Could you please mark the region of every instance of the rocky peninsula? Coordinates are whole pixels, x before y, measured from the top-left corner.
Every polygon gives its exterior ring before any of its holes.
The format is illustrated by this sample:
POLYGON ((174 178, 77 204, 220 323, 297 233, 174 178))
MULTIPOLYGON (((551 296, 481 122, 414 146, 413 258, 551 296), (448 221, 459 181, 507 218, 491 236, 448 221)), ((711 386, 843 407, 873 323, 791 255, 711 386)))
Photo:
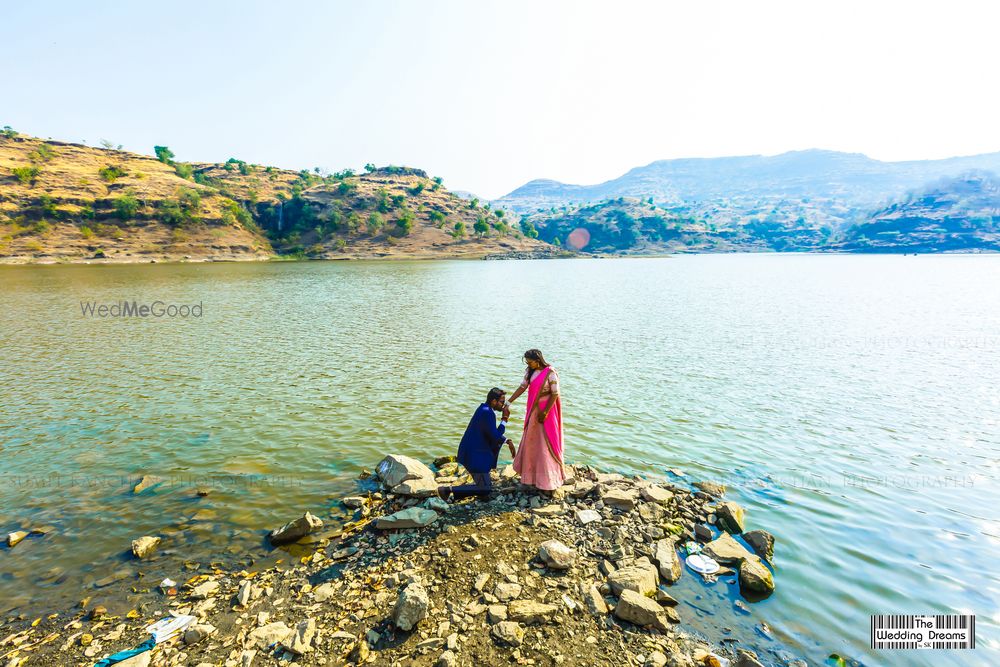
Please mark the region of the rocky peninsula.
MULTIPOLYGON (((390 455, 359 479, 359 493, 341 501, 354 512, 351 522, 332 528, 309 512, 268 533, 267 540, 289 556, 259 568, 228 571, 217 568, 182 581, 143 582, 146 594, 133 609, 109 611, 98 599, 85 598, 77 608, 35 619, 23 614, 0 622, 0 664, 6 667, 88 665, 150 639, 146 627, 158 619, 190 616, 176 635, 116 664, 124 666, 383 665, 602 665, 753 667, 765 663, 737 638, 714 638, 718 645, 680 629, 694 602, 671 594, 671 585, 688 576, 737 586, 747 600, 759 599, 775 588, 770 566, 775 540, 763 530, 744 532, 744 510, 724 498, 725 488, 714 483, 696 483, 688 487, 568 465, 566 484, 548 496, 522 486, 510 465, 495 473, 496 489, 491 497, 448 503, 437 496, 437 485, 462 483, 463 475, 451 456, 435 460, 434 469, 408 456, 390 455), (714 574, 698 574, 684 564, 687 551, 707 556, 721 566, 714 574)), ((155 558, 158 536, 138 536, 131 546, 135 559, 155 558)), ((791 660, 780 664, 804 666, 806 662, 791 660)))

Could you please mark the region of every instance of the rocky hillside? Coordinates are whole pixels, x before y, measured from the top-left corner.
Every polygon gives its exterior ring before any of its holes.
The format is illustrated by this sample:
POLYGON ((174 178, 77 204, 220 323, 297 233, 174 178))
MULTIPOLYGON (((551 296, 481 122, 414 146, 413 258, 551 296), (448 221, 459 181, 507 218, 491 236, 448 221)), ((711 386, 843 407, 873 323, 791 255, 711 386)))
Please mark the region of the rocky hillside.
POLYGON ((838 249, 857 252, 925 252, 1000 251, 1000 178, 993 174, 981 172, 972 172, 957 178, 947 179, 875 211, 868 219, 847 229, 837 245, 838 249))
POLYGON ((330 175, 255 165, 233 158, 221 164, 177 162, 167 147, 156 147, 157 158, 119 150, 20 136, 8 129, 0 134, 0 262, 211 260, 267 259, 278 255, 317 258, 390 257, 476 257, 515 254, 546 255, 553 249, 509 226, 504 211, 454 196, 437 180, 414 168, 369 166, 361 175, 348 170, 330 175))
POLYGON ((599 253, 648 253, 818 250, 823 248, 833 232, 833 222, 827 217, 793 207, 753 207, 750 214, 720 205, 704 206, 666 206, 655 204, 652 197, 642 200, 623 197, 592 204, 553 209, 524 216, 520 225, 529 232, 535 229, 542 240, 569 249, 599 253))

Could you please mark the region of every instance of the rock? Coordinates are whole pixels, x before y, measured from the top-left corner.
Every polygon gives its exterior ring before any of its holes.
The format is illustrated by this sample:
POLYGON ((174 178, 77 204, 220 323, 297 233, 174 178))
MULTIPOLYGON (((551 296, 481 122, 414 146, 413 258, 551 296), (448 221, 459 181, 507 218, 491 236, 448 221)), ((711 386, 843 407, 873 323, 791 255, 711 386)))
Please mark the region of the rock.
POLYGON ((429 597, 423 586, 417 583, 411 583, 400 592, 392 616, 394 623, 402 630, 409 631, 427 615, 430 605, 429 597))
POLYGON ((273 645, 282 643, 295 631, 286 626, 284 622, 279 621, 261 626, 251 631, 247 637, 247 648, 267 649, 273 645))
POLYGON ((567 492, 570 497, 578 499, 586 497, 596 489, 597 485, 593 482, 579 481, 567 489, 567 492))
POLYGON ((425 479, 434 480, 434 473, 423 463, 410 457, 401 455, 388 455, 378 464, 376 471, 385 486, 389 488, 395 487, 408 480, 425 479))
POLYGON ((755 653, 744 649, 737 649, 737 658, 733 667, 763 667, 762 663, 760 663, 755 653))
POLYGON ((16 531, 9 533, 7 537, 7 541, 8 547, 12 548, 18 544, 30 534, 26 531, 20 530, 22 531, 16 531))
POLYGON ((424 498, 436 497, 438 494, 438 483, 433 477, 429 478, 424 477, 420 478, 407 480, 391 488, 391 492, 398 495, 413 497, 424 498))
POLYGON ((282 646, 287 650, 297 655, 303 655, 312 650, 312 643, 316 633, 316 624, 314 620, 310 618, 298 623, 294 631, 282 642, 282 646))
POLYGON ((634 591, 643 596, 652 596, 656 591, 659 579, 657 570, 653 566, 637 565, 622 567, 608 576, 608 582, 614 595, 619 596, 626 590, 634 591))
POLYGON ((561 516, 567 511, 559 504, 552 504, 537 508, 531 510, 531 513, 538 516, 548 517, 561 516))
POLYGON ((451 506, 445 501, 439 497, 431 497, 424 501, 423 506, 440 513, 448 512, 451 506))
POLYGON ((603 494, 601 498, 607 506, 628 511, 632 510, 635 506, 637 499, 635 491, 627 491, 619 489, 611 489, 603 494))
POLYGON ((440 469, 447 464, 457 462, 457 458, 455 455, 439 456, 433 460, 433 464, 436 468, 440 469))
POLYGON ((196 624, 189 627, 184 633, 183 640, 186 645, 194 644, 204 639, 215 632, 216 628, 214 626, 207 624, 196 624))
POLYGON ((207 497, 211 492, 211 488, 207 486, 198 486, 195 491, 197 497, 207 497))
POLYGON ((487 609, 487 620, 490 625, 495 624, 501 621, 507 620, 508 614, 507 606, 498 604, 499 605, 490 605, 487 609))
POLYGON ((694 527, 694 535, 696 540, 704 542, 712 541, 714 535, 713 531, 708 527, 702 524, 696 524, 694 527))
POLYGON ((538 551, 539 558, 550 568, 560 570, 565 570, 570 568, 573 564, 576 558, 576 551, 561 542, 557 540, 547 540, 540 545, 538 551))
POLYGON ((240 585, 237 593, 235 597, 235 600, 237 604, 245 607, 249 603, 253 589, 252 583, 249 581, 243 581, 240 585))
POLYGON ((666 505, 673 499, 674 495, 672 492, 656 485, 651 485, 641 489, 640 493, 644 500, 662 505, 666 505))
POLYGON ((709 543, 704 546, 702 553, 723 564, 737 564, 744 559, 754 557, 743 545, 737 542, 732 536, 727 533, 722 533, 718 538, 709 543))
POLYGON ((717 522, 718 526, 727 532, 735 534, 741 534, 744 530, 745 510, 735 502, 728 501, 719 504, 716 510, 717 522))
POLYGON ((146 490, 160 484, 163 480, 157 476, 149 475, 144 475, 139 482, 133 489, 133 494, 139 494, 146 490))
POLYGON ((609 485, 624 480, 624 475, 617 473, 597 473, 596 479, 598 484, 609 485))
POLYGON ((154 651, 145 651, 141 653, 126 659, 116 664, 116 667, 149 667, 154 651))
POLYGON ((499 643, 507 645, 517 647, 523 643, 525 630, 516 623, 512 621, 502 621, 492 626, 491 630, 491 634, 499 643))
POLYGON ((581 588, 585 604, 590 612, 596 616, 602 616, 608 612, 608 607, 603 597, 600 593, 596 585, 592 584, 588 585, 584 584, 581 588))
POLYGON ((774 590, 775 586, 771 572, 757 556, 751 556, 741 561, 739 569, 739 582, 741 593, 755 595, 768 595, 774 590))
POLYGON ((417 528, 425 526, 437 521, 439 517, 438 513, 433 510, 419 507, 411 507, 411 508, 399 511, 387 516, 381 517, 376 521, 376 528, 384 530, 395 529, 417 528))
POLYGON ((194 599, 205 599, 216 593, 220 586, 219 582, 214 580, 208 580, 194 587, 191 592, 191 597, 194 599))
POLYGON ((659 573, 663 580, 672 584, 676 582, 681 576, 683 570, 679 556, 677 552, 675 540, 671 539, 662 539, 657 542, 653 558, 658 565, 659 573))
POLYGON ((655 503, 646 502, 639 505, 638 512, 643 522, 657 524, 664 518, 665 511, 662 506, 655 503))
POLYGON ((514 479, 519 475, 514 469, 512 464, 507 464, 500 472, 500 476, 501 480, 505 481, 509 481, 514 479))
POLYGON ((743 534, 742 537, 747 542, 757 555, 770 563, 773 559, 773 553, 775 538, 769 532, 762 530, 754 530, 743 534))
POLYGON ((576 513, 576 520, 582 525, 586 525, 595 521, 598 521, 602 518, 599 512, 589 509, 584 510, 578 510, 576 513))
POLYGON ((699 482, 695 482, 693 486, 703 492, 713 497, 720 498, 725 494, 726 488, 724 485, 712 482, 704 481, 699 482))
POLYGON ((345 506, 352 509, 357 509, 363 507, 367 504, 367 499, 363 496, 349 496, 343 498, 342 501, 345 506))
POLYGON ((667 663, 667 659, 666 655, 659 651, 653 651, 648 657, 643 667, 665 667, 667 663))
POLYGON ((522 585, 515 583, 504 582, 497 585, 494 591, 494 596, 501 601, 509 601, 518 598, 522 591, 522 585))
POLYGON ((318 602, 324 602, 335 596, 337 592, 337 590, 333 583, 328 582, 320 585, 313 589, 312 592, 314 600, 318 602))
POLYGON ((671 606, 676 606, 680 603, 674 598, 662 587, 658 587, 654 597, 655 600, 662 605, 671 606))
POLYGON ((615 608, 614 615, 618 618, 635 624, 642 627, 650 626, 664 633, 669 632, 669 626, 665 612, 656 602, 633 590, 627 589, 622 591, 619 601, 615 608))
POLYGON ((481 593, 484 589, 490 578, 490 573, 482 573, 477 575, 475 579, 473 584, 473 588, 476 592, 481 593))
POLYGON ((436 667, 457 667, 459 663, 456 654, 451 650, 447 650, 440 655, 436 663, 436 667))
POLYGON ((528 625, 539 624, 549 620, 555 615, 558 610, 557 606, 538 602, 530 600, 516 600, 511 602, 508 608, 508 618, 512 621, 528 625))
POLYGON ((322 529, 323 525, 322 520, 307 511, 303 516, 282 526, 282 527, 272 531, 269 535, 269 539, 272 544, 282 544, 296 541, 307 535, 322 529))
POLYGON ((150 536, 144 536, 131 541, 131 549, 134 556, 139 559, 144 559, 150 556, 156 549, 161 542, 161 538, 150 536))

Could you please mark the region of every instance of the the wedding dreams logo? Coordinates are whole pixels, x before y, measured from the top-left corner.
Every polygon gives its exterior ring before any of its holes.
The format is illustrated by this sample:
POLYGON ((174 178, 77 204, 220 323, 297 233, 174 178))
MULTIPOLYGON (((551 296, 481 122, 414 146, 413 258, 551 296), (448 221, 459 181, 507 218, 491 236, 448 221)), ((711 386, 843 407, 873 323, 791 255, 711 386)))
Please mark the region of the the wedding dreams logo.
POLYGON ((159 300, 148 303, 123 300, 118 302, 108 303, 100 303, 96 301, 80 301, 81 316, 92 318, 152 318, 159 319, 182 318, 201 318, 203 314, 203 302, 191 304, 182 304, 170 303, 159 300))

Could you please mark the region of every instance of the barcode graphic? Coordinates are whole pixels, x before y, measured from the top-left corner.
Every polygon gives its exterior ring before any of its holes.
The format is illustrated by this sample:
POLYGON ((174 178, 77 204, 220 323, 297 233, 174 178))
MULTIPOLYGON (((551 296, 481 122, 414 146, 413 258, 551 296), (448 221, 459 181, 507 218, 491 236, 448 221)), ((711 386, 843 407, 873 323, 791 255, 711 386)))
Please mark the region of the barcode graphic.
POLYGON ((871 648, 876 649, 975 649, 975 615, 872 615, 871 620, 871 648))

